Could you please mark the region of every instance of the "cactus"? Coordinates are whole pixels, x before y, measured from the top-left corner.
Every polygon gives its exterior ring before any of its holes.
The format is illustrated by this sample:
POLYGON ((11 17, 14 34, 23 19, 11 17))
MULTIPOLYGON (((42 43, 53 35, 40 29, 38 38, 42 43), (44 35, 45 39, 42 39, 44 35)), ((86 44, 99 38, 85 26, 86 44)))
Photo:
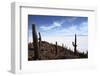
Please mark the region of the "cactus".
POLYGON ((41 55, 40 57, 41 53, 40 55, 41 47, 41 35, 39 31, 38 35, 39 33, 39 59, 41 59, 41 55))
POLYGON ((62 48, 64 48, 64 44, 62 44, 62 48))
POLYGON ((58 51, 58 46, 56 41, 56 47, 55 45, 56 51, 55 49, 56 53, 55 52, 56 56, 58 51))
POLYGON ((74 48, 74 54, 78 53, 77 52, 77 42, 76 33, 75 35, 75 42, 72 42, 72 44, 74 48))
POLYGON ((62 51, 64 51, 64 44, 62 42, 62 51))
POLYGON ((36 29, 35 24, 32 24, 32 30, 33 40, 34 52, 34 59, 37 60, 38 60, 39 56, 39 54, 38 51, 39 53, 38 41, 36 29))
POLYGON ((41 35, 39 31, 38 35, 39 33, 39 50, 41 47, 41 35))
POLYGON ((64 57, 66 54, 65 45, 63 43, 62 46, 62 50, 64 53, 64 57))
POLYGON ((42 40, 41 37, 41 33, 39 31, 38 35, 39 33, 39 40, 41 41, 42 40))
POLYGON ((86 53, 86 57, 88 58, 88 50, 86 53))

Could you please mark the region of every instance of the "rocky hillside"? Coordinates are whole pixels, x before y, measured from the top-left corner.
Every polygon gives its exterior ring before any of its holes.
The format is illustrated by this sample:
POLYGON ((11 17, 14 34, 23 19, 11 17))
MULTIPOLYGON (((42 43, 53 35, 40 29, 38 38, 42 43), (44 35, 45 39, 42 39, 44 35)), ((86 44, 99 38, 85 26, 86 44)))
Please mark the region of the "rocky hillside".
MULTIPOLYGON (((46 60, 59 59, 70 59, 83 58, 87 58, 88 57, 87 54, 77 52, 77 54, 76 54, 71 50, 63 46, 56 45, 58 44, 56 43, 57 44, 52 44, 45 41, 41 41, 41 48, 39 48, 39 53, 38 51, 39 58, 38 56, 39 59, 37 60, 46 60)), ((28 46, 28 60, 35 60, 34 53, 35 55, 34 50, 35 52, 33 45, 33 43, 29 43, 28 46)))

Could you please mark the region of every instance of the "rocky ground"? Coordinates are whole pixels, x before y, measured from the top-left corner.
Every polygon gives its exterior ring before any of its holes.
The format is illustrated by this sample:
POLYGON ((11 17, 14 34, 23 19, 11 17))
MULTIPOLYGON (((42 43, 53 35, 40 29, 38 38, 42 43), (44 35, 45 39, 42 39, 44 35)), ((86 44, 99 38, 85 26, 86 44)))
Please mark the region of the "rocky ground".
MULTIPOLYGON (((39 48, 39 54, 38 52, 39 56, 39 58, 38 56, 39 60, 47 60, 60 59, 70 59, 83 58, 88 58, 88 54, 86 54, 78 52, 76 54, 71 50, 63 46, 56 45, 58 46, 55 45, 57 44, 52 44, 45 41, 41 41, 41 48, 39 48)), ((28 60, 30 61, 35 60, 34 57, 34 48, 32 44, 34 43, 29 43, 28 46, 28 60)))

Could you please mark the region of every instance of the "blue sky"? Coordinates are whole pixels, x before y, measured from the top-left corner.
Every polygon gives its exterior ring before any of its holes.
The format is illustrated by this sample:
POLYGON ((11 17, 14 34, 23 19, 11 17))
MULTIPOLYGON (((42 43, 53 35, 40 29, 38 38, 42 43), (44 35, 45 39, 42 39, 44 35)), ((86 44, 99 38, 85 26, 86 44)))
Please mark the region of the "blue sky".
POLYGON ((88 18, 86 17, 82 17, 68 16, 50 16, 36 15, 29 15, 28 18, 28 25, 29 29, 28 27, 29 33, 30 34, 32 33, 29 31, 33 31, 31 30, 33 22, 37 27, 37 31, 45 34, 47 33, 48 34, 49 32, 49 36, 51 33, 51 36, 56 34, 57 36, 57 33, 62 34, 62 33, 66 33, 67 37, 69 35, 75 35, 73 34, 77 33, 77 35, 87 35, 88 33, 88 28, 87 30, 88 26, 88 18))
MULTIPOLYGON (((70 39, 72 38, 73 39, 72 37, 76 34, 78 35, 76 36, 81 36, 82 38, 85 37, 89 36, 88 35, 88 17, 71 16, 51 16, 35 15, 28 15, 28 42, 32 42, 32 24, 35 24, 36 26, 37 32, 40 32, 42 36, 43 39, 47 41, 50 41, 52 43, 56 40, 57 42, 57 38, 59 42, 63 42, 65 40, 63 40, 64 38, 68 39, 66 38, 71 37, 70 39)), ((79 39, 81 40, 86 41, 86 43, 84 45, 88 44, 87 43, 87 40, 86 39, 88 38, 85 38, 85 40, 83 39, 79 39)), ((68 40, 70 41, 72 40, 70 40, 68 40)))

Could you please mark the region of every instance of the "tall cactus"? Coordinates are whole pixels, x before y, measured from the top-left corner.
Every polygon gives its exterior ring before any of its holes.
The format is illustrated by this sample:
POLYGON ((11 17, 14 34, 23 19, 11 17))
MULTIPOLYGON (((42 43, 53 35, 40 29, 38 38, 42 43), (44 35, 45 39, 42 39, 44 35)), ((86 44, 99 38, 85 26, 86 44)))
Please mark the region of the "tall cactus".
POLYGON ((41 38, 41 33, 39 31, 39 41, 43 40, 41 38))
POLYGON ((38 51, 39 53, 38 41, 36 29, 35 24, 32 24, 32 29, 33 41, 34 53, 34 59, 37 60, 38 60, 39 56, 39 55, 38 51))
POLYGON ((74 54, 78 53, 77 52, 77 38, 75 33, 75 42, 72 42, 72 44, 74 47, 74 54))
POLYGON ((41 35, 39 31, 38 35, 39 33, 39 50, 41 47, 41 35))
POLYGON ((55 49, 56 53, 55 52, 56 56, 58 52, 58 45, 56 41, 56 47, 55 45, 56 51, 55 49))

